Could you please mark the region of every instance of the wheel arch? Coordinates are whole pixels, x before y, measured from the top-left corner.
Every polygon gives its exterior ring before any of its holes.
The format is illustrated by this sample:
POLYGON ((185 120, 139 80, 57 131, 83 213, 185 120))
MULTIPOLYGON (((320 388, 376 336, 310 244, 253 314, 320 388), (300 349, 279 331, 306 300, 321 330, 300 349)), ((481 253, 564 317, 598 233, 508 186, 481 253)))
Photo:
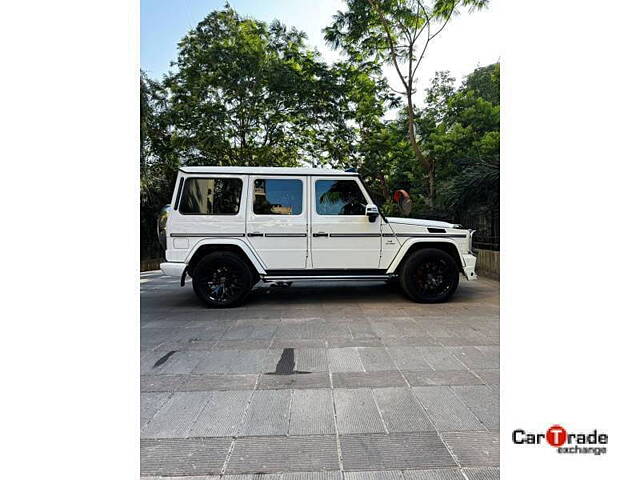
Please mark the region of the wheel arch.
POLYGON ((433 248, 442 250, 452 256, 460 272, 463 272, 463 263, 457 245, 454 241, 446 239, 431 240, 427 239, 415 239, 405 242, 390 265, 386 273, 399 273, 405 261, 410 255, 416 251, 427 248, 433 248))
POLYGON ((226 251, 235 253, 245 260, 248 265, 252 270, 257 279, 262 275, 266 274, 264 267, 255 253, 251 250, 247 244, 239 240, 204 240, 196 244, 186 261, 187 265, 186 271, 191 275, 192 270, 201 258, 212 252, 226 251))

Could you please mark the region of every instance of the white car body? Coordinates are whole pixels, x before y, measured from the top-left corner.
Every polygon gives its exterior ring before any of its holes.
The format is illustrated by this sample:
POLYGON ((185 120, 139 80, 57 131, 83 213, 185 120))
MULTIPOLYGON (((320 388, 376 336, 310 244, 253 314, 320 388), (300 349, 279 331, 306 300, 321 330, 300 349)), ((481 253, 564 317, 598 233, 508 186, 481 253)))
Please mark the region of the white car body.
MULTIPOLYGON (((355 182, 369 208, 377 209, 357 173, 326 169, 303 168, 211 167, 181 167, 166 221, 166 262, 161 264, 162 271, 168 275, 185 278, 191 261, 198 256, 201 249, 232 248, 236 251, 241 250, 263 281, 284 281, 308 279, 385 279, 393 277, 406 254, 418 245, 444 249, 456 259, 460 272, 469 280, 475 279, 475 257, 471 250, 472 231, 444 222, 406 218, 387 218, 378 214, 371 222, 368 214, 324 214, 316 202, 327 202, 315 190, 336 183, 318 181, 345 180, 355 182), (211 178, 237 179, 229 182, 242 182, 239 207, 234 215, 181 213, 184 189, 189 179, 201 179, 189 183, 191 191, 211 178), (257 214, 254 210, 254 203, 260 194, 267 201, 267 185, 276 184, 265 180, 295 180, 296 192, 303 191, 295 208, 301 210, 296 214, 257 214)), ((268 203, 271 209, 294 213, 293 207, 268 203)), ((208 206, 215 202, 210 189, 206 197, 208 206)), ((342 208, 359 208, 353 202, 342 208)), ((341 183, 346 188, 352 188, 353 184, 341 183)))

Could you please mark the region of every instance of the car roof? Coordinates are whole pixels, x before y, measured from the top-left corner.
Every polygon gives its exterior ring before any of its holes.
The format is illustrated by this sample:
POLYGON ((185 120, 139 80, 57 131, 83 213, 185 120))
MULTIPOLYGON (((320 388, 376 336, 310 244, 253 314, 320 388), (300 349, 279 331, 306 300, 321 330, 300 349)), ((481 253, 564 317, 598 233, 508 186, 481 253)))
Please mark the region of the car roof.
POLYGON ((232 174, 255 175, 318 175, 347 176, 357 176, 357 172, 346 172, 341 170, 326 168, 278 167, 242 167, 220 166, 182 166, 179 170, 186 174, 232 174))

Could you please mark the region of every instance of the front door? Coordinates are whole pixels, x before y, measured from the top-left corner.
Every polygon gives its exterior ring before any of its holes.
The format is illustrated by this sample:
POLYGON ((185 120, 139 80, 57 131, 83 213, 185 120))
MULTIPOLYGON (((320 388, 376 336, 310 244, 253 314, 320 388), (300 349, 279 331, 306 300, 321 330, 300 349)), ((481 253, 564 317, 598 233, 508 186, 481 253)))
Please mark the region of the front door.
POLYGON ((372 203, 357 178, 329 177, 312 177, 311 236, 312 269, 378 269, 381 249, 381 216, 371 223, 365 212, 366 205, 372 203))
POLYGON ((308 209, 306 199, 307 177, 257 175, 249 177, 249 193, 247 205, 247 238, 269 270, 304 269, 307 265, 307 251, 308 209))

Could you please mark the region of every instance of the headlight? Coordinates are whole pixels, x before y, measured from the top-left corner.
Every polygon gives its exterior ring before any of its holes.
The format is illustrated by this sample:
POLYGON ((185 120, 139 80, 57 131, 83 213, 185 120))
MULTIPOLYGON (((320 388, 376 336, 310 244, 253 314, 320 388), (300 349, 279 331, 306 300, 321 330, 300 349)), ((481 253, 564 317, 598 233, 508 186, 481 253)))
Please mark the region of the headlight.
POLYGON ((468 249, 469 253, 473 253, 472 245, 472 241, 475 230, 469 230, 468 243, 468 249))
POLYGON ((157 218, 157 233, 159 242, 165 251, 167 247, 166 228, 167 222, 171 206, 166 204, 161 210, 157 218))

